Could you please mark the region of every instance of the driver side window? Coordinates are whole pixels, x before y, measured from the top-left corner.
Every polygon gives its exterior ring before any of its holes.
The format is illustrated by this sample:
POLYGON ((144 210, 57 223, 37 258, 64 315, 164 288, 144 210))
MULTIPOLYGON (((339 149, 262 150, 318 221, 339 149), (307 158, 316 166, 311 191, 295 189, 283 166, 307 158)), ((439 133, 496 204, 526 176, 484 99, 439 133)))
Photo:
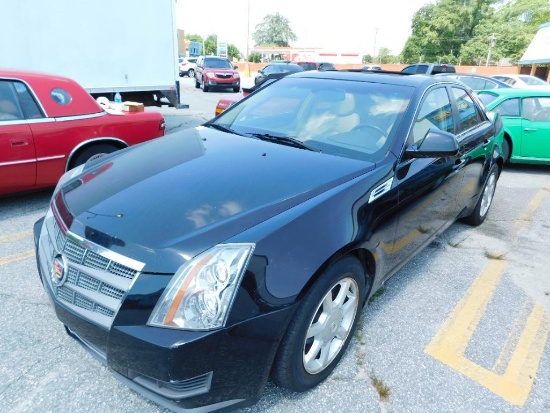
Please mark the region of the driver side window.
POLYGON ((425 136, 430 129, 439 130, 454 133, 454 124, 450 101, 446 89, 441 87, 428 93, 421 106, 413 126, 412 135, 409 139, 409 144, 418 144, 425 136))

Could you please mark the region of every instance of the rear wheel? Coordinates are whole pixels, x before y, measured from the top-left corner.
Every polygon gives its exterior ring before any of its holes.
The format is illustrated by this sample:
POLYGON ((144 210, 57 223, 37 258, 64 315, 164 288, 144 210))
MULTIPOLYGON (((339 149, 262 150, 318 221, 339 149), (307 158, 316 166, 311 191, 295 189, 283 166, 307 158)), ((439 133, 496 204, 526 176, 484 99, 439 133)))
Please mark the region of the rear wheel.
POLYGON ((83 150, 74 160, 71 164, 71 168, 73 168, 100 157, 107 154, 112 153, 120 148, 110 144, 97 144, 88 147, 83 150))
POLYGON ((492 202, 498 178, 498 169, 495 163, 491 168, 484 186, 475 208, 469 216, 463 218, 463 221, 473 226, 478 226, 485 220, 492 202))
POLYGON ((510 142, 506 136, 503 140, 502 146, 503 154, 503 158, 505 163, 509 163, 511 152, 511 147, 510 142))
POLYGON ((191 78, 192 76, 193 78, 195 73, 194 69, 189 69, 187 72, 187 76, 191 78))
POLYGON ((355 257, 346 257, 330 266, 320 277, 301 302, 281 342, 273 368, 273 378, 280 385, 294 391, 305 391, 317 385, 329 376, 346 350, 355 330, 366 292, 365 277, 361 263, 355 257))

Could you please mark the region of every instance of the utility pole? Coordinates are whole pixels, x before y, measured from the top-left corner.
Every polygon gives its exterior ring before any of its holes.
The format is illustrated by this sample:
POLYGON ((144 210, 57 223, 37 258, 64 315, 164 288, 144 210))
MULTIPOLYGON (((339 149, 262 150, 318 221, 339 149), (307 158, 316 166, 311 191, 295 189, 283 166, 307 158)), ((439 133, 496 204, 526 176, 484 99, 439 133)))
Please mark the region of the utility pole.
POLYGON ((377 37, 378 27, 376 27, 375 30, 374 41, 373 54, 372 58, 373 62, 371 63, 375 63, 376 53, 376 49, 377 37))
POLYGON ((246 53, 246 62, 245 73, 245 77, 250 77, 250 73, 249 54, 249 40, 250 34, 249 36, 250 22, 250 0, 248 0, 247 7, 247 32, 246 53))
POLYGON ((492 35, 488 38, 489 42, 489 46, 487 58, 486 62, 486 66, 488 66, 490 62, 491 52, 493 47, 495 47, 496 42, 496 38, 494 33, 492 33, 492 35))

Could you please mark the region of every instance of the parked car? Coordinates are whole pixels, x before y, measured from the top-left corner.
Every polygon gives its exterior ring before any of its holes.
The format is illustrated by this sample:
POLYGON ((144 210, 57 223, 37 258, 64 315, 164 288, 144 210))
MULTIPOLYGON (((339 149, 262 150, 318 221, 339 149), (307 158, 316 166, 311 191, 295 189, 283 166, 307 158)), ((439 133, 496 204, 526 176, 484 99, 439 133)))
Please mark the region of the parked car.
POLYGON ((267 85, 271 83, 275 80, 295 72, 287 72, 279 72, 268 74, 263 81, 249 88, 242 88, 242 92, 241 95, 232 95, 234 96, 220 98, 216 105, 215 110, 215 117, 221 113, 229 107, 238 102, 238 101, 252 93, 258 89, 267 85))
POLYGON ((0 195, 51 187, 53 187, 64 172, 98 156, 165 135, 165 124, 163 116, 158 112, 109 112, 103 109, 90 94, 75 81, 61 76, 21 71, 0 69, 0 195))
POLYGON ((361 70, 368 71, 375 71, 382 70, 382 67, 379 65, 364 65, 361 70))
POLYGON ((329 62, 325 62, 305 61, 296 61, 292 63, 294 63, 300 66, 305 70, 336 70, 336 69, 333 63, 329 62))
POLYGON ((425 74, 432 75, 440 73, 455 73, 456 71, 455 67, 449 64, 429 63, 420 63, 416 64, 408 65, 400 71, 407 73, 416 74, 425 74))
POLYGON ((338 364, 354 334, 361 309, 395 272, 459 218, 478 226, 488 215, 502 164, 502 125, 497 114, 489 116, 471 89, 456 81, 436 77, 344 71, 324 72, 311 71, 290 74, 253 93, 203 125, 100 158, 62 176, 47 213, 34 227, 40 278, 66 331, 114 371, 115 377, 152 400, 176 411, 224 411, 253 404, 261 397, 269 377, 291 391, 305 391, 324 381, 338 364))
POLYGON ((468 86, 475 91, 492 89, 501 88, 510 88, 510 85, 492 77, 475 74, 459 73, 442 73, 435 75, 438 76, 449 77, 458 80, 462 82, 468 86))
POLYGON ((288 61, 273 61, 263 68, 259 70, 255 77, 254 81, 255 85, 258 85, 274 75, 279 74, 277 75, 283 74, 299 72, 304 71, 302 67, 295 63, 288 61))
POLYGON ((200 56, 197 61, 197 66, 195 72, 195 88, 203 88, 203 92, 208 92, 212 88, 231 88, 235 92, 240 92, 240 76, 236 66, 232 65, 229 59, 223 57, 209 56, 200 56))
POLYGON ((488 110, 498 112, 501 116, 504 127, 503 156, 505 161, 513 163, 546 164, 550 164, 550 90, 536 89, 522 89, 511 88, 477 92, 488 110))
POLYGON ((179 60, 179 76, 182 77, 187 76, 190 78, 194 77, 198 58, 192 57, 180 57, 179 60))
POLYGON ((550 88, 550 84, 543 80, 537 77, 528 75, 523 75, 508 74, 504 75, 493 75, 492 77, 508 84, 513 87, 518 88, 550 88))

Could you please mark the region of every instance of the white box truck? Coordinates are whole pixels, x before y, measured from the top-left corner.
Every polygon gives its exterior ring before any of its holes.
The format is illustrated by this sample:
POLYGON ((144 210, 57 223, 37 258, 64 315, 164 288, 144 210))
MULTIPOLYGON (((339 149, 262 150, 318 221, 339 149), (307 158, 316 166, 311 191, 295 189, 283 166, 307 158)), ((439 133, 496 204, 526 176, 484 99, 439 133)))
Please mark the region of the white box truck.
POLYGON ((124 100, 135 101, 150 105, 170 104, 176 107, 187 107, 180 103, 178 72, 178 50, 176 16, 176 0, 3 0, 0 15, 0 67, 36 71, 66 76, 76 80, 95 97, 104 96, 111 100, 118 91, 124 100))

